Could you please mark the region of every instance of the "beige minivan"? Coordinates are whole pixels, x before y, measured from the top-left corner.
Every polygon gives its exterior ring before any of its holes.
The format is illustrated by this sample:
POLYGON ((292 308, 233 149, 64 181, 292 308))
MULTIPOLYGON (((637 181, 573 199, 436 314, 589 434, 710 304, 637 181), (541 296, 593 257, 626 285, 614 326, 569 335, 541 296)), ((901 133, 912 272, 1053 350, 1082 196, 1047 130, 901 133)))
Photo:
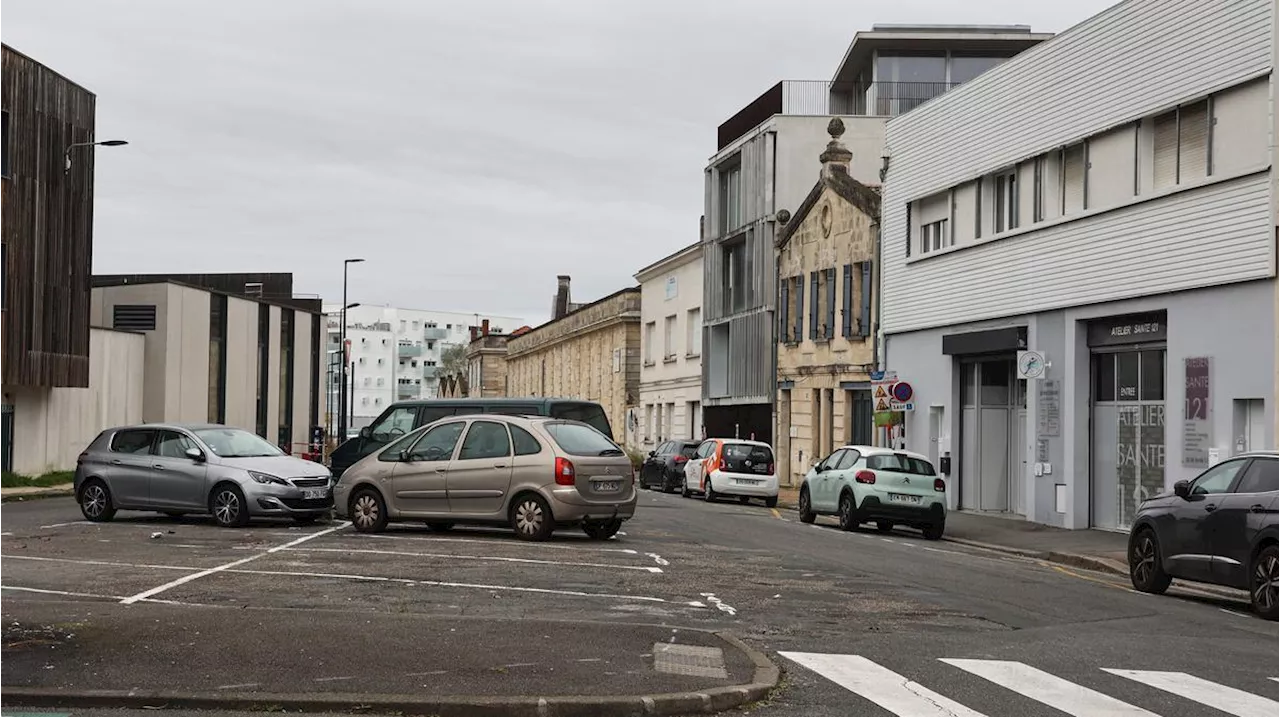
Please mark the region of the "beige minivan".
POLYGON ((580 526, 592 539, 609 539, 634 513, 637 501, 634 470, 626 453, 598 430, 582 422, 553 418, 488 414, 450 417, 412 431, 376 453, 367 456, 345 471, 334 487, 334 507, 339 517, 349 518, 358 532, 381 532, 389 522, 422 521, 435 530, 446 531, 458 523, 509 525, 522 540, 546 540, 557 527, 580 526))

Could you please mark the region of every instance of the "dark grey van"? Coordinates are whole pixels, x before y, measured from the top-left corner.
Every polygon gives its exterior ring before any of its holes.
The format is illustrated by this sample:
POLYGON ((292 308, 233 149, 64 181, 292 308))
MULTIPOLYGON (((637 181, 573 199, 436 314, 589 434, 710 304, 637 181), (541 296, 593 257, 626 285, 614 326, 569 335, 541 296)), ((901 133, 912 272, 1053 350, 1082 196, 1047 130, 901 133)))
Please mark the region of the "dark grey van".
POLYGON ((348 468, 372 452, 415 429, 450 416, 486 413, 510 415, 543 416, 579 421, 594 427, 610 439, 614 439, 608 419, 602 407, 597 403, 573 399, 528 397, 524 398, 461 399, 444 399, 403 401, 392 404, 369 425, 361 429, 359 435, 339 445, 330 456, 330 470, 335 480, 348 468))

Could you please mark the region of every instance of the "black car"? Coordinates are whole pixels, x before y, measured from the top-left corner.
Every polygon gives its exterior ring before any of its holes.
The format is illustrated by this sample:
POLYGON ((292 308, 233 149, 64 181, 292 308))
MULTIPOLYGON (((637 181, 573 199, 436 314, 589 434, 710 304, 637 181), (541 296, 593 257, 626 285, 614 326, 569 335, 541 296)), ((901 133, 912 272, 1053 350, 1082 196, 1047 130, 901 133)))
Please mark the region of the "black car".
POLYGON ((1277 619, 1277 552, 1278 464, 1278 453, 1271 451, 1238 455, 1211 467, 1193 480, 1176 482, 1172 491, 1141 503, 1131 531, 1128 552, 1132 585, 1142 592, 1163 593, 1174 578, 1248 590, 1255 611, 1271 621, 1277 619))
POLYGON ((641 466, 639 480, 641 487, 645 489, 655 489, 665 492, 676 492, 683 486, 685 463, 694 456, 701 442, 690 440, 673 440, 664 442, 655 450, 651 451, 641 466))

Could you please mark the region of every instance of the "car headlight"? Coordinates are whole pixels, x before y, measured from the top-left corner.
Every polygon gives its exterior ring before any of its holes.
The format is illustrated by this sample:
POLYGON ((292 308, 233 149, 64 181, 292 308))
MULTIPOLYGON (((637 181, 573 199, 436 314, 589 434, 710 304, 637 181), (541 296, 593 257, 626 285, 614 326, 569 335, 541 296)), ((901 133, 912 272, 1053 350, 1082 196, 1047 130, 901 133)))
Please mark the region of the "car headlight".
POLYGON ((289 486, 288 482, 281 478, 268 474, 250 470, 248 472, 250 477, 257 482, 261 484, 275 484, 285 486, 289 486))

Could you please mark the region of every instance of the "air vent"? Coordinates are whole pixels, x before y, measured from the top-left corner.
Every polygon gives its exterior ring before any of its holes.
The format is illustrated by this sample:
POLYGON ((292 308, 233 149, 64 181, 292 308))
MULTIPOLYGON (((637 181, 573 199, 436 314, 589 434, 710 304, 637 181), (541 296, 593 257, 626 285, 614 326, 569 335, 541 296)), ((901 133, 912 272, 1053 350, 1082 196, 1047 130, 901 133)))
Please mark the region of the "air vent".
POLYGON ((152 331, 156 329, 156 305, 114 305, 113 310, 113 328, 122 330, 139 331, 152 331))

